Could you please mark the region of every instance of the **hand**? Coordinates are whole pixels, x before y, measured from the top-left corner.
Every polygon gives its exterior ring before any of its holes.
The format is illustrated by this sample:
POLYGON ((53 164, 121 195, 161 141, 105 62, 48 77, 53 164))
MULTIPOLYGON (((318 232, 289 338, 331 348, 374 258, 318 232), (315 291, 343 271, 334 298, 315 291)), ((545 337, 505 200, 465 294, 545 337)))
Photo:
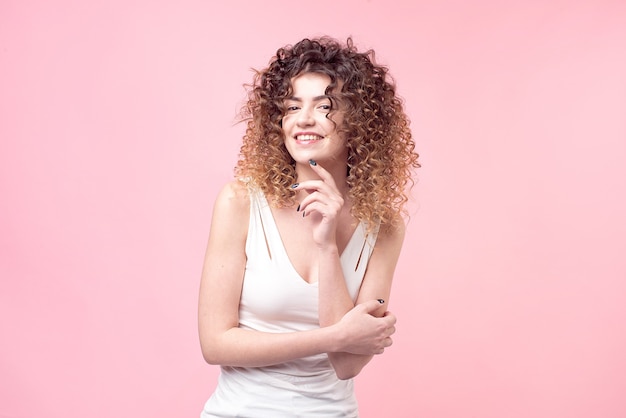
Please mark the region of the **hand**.
POLYGON ((340 329, 340 351, 364 355, 369 355, 382 354, 386 348, 392 345, 391 335, 395 333, 395 329, 396 317, 389 312, 385 312, 384 316, 379 318, 372 315, 372 313, 382 306, 378 300, 372 300, 358 305, 344 315, 344 317, 336 324, 340 329))
POLYGON ((306 217, 312 216, 314 222, 317 222, 313 229, 313 237, 314 241, 320 248, 329 245, 336 245, 336 235, 337 219, 344 204, 344 199, 339 191, 331 174, 318 164, 311 164, 311 168, 320 178, 320 180, 310 180, 304 181, 298 184, 295 189, 303 189, 311 193, 304 198, 300 204, 300 211, 306 217))

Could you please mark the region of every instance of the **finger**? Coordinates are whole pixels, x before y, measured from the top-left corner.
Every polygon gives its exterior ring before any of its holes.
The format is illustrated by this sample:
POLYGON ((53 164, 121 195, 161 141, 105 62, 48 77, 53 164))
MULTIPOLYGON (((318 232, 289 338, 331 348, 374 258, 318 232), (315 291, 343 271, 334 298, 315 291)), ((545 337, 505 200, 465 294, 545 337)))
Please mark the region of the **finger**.
POLYGON ((300 182, 293 185, 290 187, 294 190, 304 189, 310 191, 315 191, 324 189, 326 185, 324 181, 322 180, 307 180, 300 182))
POLYGON ((305 196, 300 203, 300 209, 304 209, 309 204, 315 201, 319 201, 333 208, 338 212, 344 204, 344 200, 338 191, 334 189, 320 180, 310 180, 295 184, 292 188, 293 190, 303 189, 309 193, 305 196))
POLYGON ((388 318, 393 321, 394 325, 397 321, 397 317, 394 314, 389 311, 386 311, 383 315, 384 318, 388 318))
POLYGON ((313 213, 318 213, 324 218, 328 218, 329 211, 328 206, 320 202, 304 203, 304 200, 300 206, 300 210, 303 214, 303 217, 307 217, 313 213))
POLYGON ((371 300, 361 303, 359 306, 366 312, 371 314, 381 307, 382 304, 384 304, 384 300, 382 299, 373 299, 375 300, 371 300))
POLYGON ((322 201, 327 204, 334 204, 338 210, 344 205, 344 198, 337 189, 333 186, 325 183, 321 180, 308 180, 295 184, 292 189, 297 190, 302 189, 307 191, 308 193, 299 204, 304 205, 316 200, 322 201))
POLYGON ((385 316, 387 317, 382 317, 383 320, 385 320, 388 328, 394 327, 395 329, 396 320, 395 316, 385 316))
POLYGON ((330 173, 319 164, 313 160, 309 160, 309 163, 314 172, 319 175, 322 180, 326 183, 330 185, 335 189, 336 189, 336 185, 334 179, 330 173))
POLYGON ((306 210, 307 212, 315 210, 325 217, 335 217, 340 211, 344 201, 335 196, 327 196, 319 192, 314 192, 303 199, 300 203, 300 210, 306 210))
POLYGON ((331 215, 339 213, 344 204, 344 198, 335 190, 334 190, 328 185, 319 180, 314 180, 312 185, 310 181, 305 181, 298 185, 298 188, 308 189, 309 193, 308 195, 304 197, 300 203, 300 209, 305 209, 309 205, 316 202, 321 204, 320 210, 324 211, 325 210, 328 215, 331 215))

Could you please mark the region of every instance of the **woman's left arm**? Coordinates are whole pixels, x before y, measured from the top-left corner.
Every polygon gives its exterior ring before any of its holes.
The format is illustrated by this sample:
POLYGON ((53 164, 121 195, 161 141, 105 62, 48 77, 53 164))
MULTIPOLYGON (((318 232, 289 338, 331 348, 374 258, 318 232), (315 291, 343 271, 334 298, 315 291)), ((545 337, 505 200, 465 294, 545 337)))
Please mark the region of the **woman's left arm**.
MULTIPOLYGON (((350 311, 356 306, 348 291, 342 269, 336 240, 337 218, 345 202, 331 175, 318 164, 312 163, 311 167, 319 176, 321 180, 309 180, 294 185, 293 189, 306 189, 310 194, 302 200, 300 209, 308 216, 316 212, 316 224, 313 230, 313 239, 317 245, 318 257, 319 321, 322 328, 336 324, 350 311)), ((405 226, 400 220, 397 228, 383 228, 378 236, 355 304, 376 300, 384 301, 372 315, 381 316, 394 316, 386 311, 390 294, 392 279, 404 238, 405 226)), ((373 357, 345 352, 329 352, 328 356, 339 378, 348 379, 356 376, 373 357)), ((388 335, 394 334, 396 328, 392 326, 386 330, 388 335)), ((386 346, 392 345, 391 337, 387 337, 386 346)), ((392 323, 396 323, 394 317, 392 323)))
MULTIPOLYGON (((374 299, 381 299, 385 302, 372 314, 379 317, 391 315, 386 309, 388 305, 391 289, 392 280, 403 242, 405 230, 404 224, 400 221, 397 228, 379 233, 374 250, 371 255, 363 281, 357 298, 356 305, 374 299)), ((355 306, 347 291, 344 277, 336 248, 320 248, 319 279, 319 315, 321 327, 332 325, 340 320, 344 314, 355 306)), ((349 379, 357 375, 367 363, 371 360, 372 356, 368 356, 342 352, 327 353, 339 379, 349 379)))

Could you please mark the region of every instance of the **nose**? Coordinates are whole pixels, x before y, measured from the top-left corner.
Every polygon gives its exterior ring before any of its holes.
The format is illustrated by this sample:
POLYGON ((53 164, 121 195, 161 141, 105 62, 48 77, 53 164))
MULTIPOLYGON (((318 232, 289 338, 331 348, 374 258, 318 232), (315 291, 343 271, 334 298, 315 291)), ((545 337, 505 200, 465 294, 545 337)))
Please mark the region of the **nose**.
POLYGON ((314 120, 311 109, 303 107, 298 113, 296 122, 298 126, 309 126, 313 124, 314 124, 314 120))

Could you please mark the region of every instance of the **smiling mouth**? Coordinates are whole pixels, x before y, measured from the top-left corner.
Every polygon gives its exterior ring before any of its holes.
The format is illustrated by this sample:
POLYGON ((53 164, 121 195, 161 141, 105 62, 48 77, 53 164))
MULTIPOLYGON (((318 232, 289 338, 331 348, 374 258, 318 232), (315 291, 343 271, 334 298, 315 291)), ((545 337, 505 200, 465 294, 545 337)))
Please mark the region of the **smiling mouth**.
POLYGON ((318 135, 310 134, 306 134, 304 135, 297 135, 295 138, 296 140, 301 141, 312 141, 319 140, 323 139, 323 137, 318 135))

